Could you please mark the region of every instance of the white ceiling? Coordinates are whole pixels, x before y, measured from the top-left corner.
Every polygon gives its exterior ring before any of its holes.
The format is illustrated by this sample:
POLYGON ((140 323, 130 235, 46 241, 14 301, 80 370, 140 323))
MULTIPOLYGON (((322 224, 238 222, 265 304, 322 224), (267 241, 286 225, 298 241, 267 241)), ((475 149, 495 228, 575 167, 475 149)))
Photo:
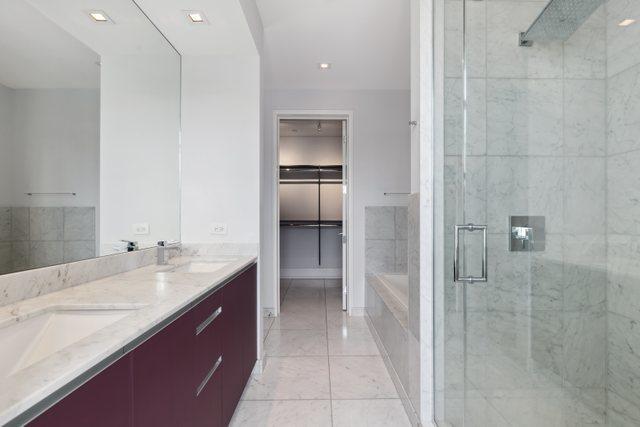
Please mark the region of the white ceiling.
POLYGON ((245 54, 256 54, 256 47, 240 0, 190 0, 186 1, 166 0, 137 0, 139 5, 156 25, 168 38, 181 54, 186 55, 245 54), (193 24, 188 21, 185 10, 193 10, 203 12, 208 20, 209 24, 193 24))
POLYGON ((46 88, 94 88, 99 86, 99 78, 98 55, 85 45, 57 26, 40 13, 31 5, 24 0, 2 0, 0 4, 0 84, 14 89, 27 88, 41 89, 46 88))
POLYGON ((330 121, 324 120, 320 121, 316 120, 280 120, 280 136, 287 137, 342 137, 342 122, 334 120, 330 121), (320 131, 318 131, 318 123, 320 123, 320 131))
POLYGON ((266 89, 323 89, 328 90, 409 89, 409 70, 410 64, 409 47, 409 0, 256 0, 261 15, 264 28, 263 63, 266 89), (321 62, 332 62, 332 69, 321 72, 316 65, 321 62))
POLYGON ((149 21, 132 0, 0 0, 0 83, 11 88, 99 88, 99 57, 107 55, 160 54, 178 56, 164 38, 149 21), (103 10, 115 23, 95 23, 88 16, 89 10, 103 10))

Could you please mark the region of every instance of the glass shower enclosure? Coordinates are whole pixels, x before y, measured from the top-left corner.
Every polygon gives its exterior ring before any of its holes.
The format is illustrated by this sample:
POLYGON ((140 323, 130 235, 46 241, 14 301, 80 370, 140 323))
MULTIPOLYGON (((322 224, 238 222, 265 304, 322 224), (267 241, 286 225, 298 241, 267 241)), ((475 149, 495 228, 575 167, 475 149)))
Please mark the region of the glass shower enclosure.
POLYGON ((442 95, 436 98, 436 193, 434 297, 435 321, 435 416, 439 426, 640 426, 640 0, 435 0, 435 29, 441 28, 442 41, 436 48, 436 63, 444 63, 435 82, 442 95))

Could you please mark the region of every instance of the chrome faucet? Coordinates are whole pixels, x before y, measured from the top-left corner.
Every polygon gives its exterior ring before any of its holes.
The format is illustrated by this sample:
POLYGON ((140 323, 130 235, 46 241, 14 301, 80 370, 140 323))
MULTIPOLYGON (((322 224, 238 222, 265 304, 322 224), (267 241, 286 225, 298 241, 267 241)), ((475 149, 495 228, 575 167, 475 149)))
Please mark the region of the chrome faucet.
POLYGON ((159 241, 157 247, 157 264, 160 265, 165 265, 167 264, 167 260, 165 256, 165 251, 170 250, 177 250, 181 249, 179 244, 174 244, 169 246, 166 241, 159 241))

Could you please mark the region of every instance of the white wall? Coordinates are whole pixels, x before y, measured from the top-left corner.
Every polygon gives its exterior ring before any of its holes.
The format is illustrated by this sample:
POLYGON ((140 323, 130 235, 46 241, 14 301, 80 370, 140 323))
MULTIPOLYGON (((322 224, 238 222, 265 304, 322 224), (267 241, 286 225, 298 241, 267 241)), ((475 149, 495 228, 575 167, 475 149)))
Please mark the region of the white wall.
POLYGON ((0 84, 0 153, 3 153, 0 156, 0 206, 11 205, 10 197, 12 185, 11 172, 10 168, 11 162, 8 154, 11 141, 11 131, 12 111, 11 107, 12 97, 12 90, 4 85, 0 84))
POLYGON ((217 243, 258 245, 260 236, 259 228, 260 208, 260 59, 256 56, 184 56, 183 62, 182 178, 182 242, 187 243, 217 243), (212 223, 227 223, 228 235, 214 235, 210 233, 212 223))
POLYGON ((101 59, 101 140, 100 163, 100 218, 101 254, 114 252, 114 244, 122 239, 134 240, 145 246, 154 244, 159 240, 179 240, 179 197, 180 63, 178 55, 172 53, 165 55, 106 56, 101 59), (150 235, 135 235, 131 227, 136 223, 150 223, 150 235))
POLYGON ((263 193, 261 258, 262 264, 262 303, 265 308, 275 308, 275 299, 273 282, 275 261, 272 253, 274 232, 273 227, 273 204, 275 200, 274 175, 273 166, 275 153, 273 149, 273 110, 316 109, 352 110, 354 114, 354 132, 352 149, 354 180, 352 187, 354 198, 354 221, 352 235, 355 250, 352 307, 364 308, 364 207, 371 205, 392 205, 407 204, 407 196, 384 196, 383 192, 408 192, 410 188, 410 130, 408 124, 410 113, 410 94, 408 90, 370 90, 348 91, 315 90, 265 91, 263 107, 264 133, 263 193))
POLYGON ((0 91, 0 114, 6 122, 0 119, 0 132, 2 179, 0 186, 0 204, 7 206, 88 206, 97 207, 99 186, 99 89, 11 89, 1 86, 0 91), (27 196, 25 192, 76 192, 77 196, 27 196))

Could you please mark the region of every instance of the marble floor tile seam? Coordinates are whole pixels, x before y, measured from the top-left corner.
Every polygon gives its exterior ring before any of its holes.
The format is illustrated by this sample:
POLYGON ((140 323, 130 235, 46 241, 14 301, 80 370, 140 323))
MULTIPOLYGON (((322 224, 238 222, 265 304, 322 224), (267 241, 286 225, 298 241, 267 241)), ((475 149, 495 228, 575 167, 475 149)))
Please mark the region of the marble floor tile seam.
MULTIPOLYGON (((335 421, 334 422, 333 396, 333 387, 331 379, 331 363, 328 355, 327 357, 328 367, 329 395, 331 400, 330 407, 330 414, 332 427, 334 425, 335 421)), ((324 291, 325 299, 324 297, 325 317, 325 328, 326 344, 327 356, 330 352, 329 343, 329 337, 328 314, 327 298, 326 285, 326 280, 324 283, 324 291)))
POLYGON ((356 397, 346 398, 332 398, 328 399, 324 398, 302 398, 298 399, 292 398, 285 398, 287 399, 279 398, 268 399, 264 398, 263 399, 255 398, 244 398, 244 397, 240 400, 251 402, 265 402, 294 401, 298 402, 303 401, 328 401, 326 402, 335 401, 368 401, 372 400, 379 401, 391 401, 402 400, 397 397, 372 397, 360 398, 356 397))

